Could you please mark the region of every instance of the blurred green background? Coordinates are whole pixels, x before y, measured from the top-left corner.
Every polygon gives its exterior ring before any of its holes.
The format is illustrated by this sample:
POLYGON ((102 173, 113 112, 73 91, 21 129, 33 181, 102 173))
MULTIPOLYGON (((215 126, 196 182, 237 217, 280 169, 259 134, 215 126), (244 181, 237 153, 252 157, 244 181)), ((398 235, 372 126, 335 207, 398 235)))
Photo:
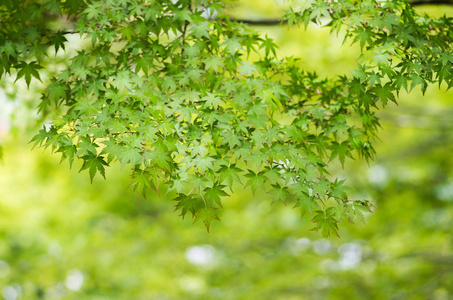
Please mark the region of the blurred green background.
MULTIPOLYGON (((225 198, 221 221, 213 224, 209 234, 201 223, 193 224, 190 219, 182 220, 173 212, 174 204, 164 195, 140 199, 127 188, 129 181, 128 170, 115 165, 107 170, 107 181, 96 177, 92 185, 86 173, 79 174, 80 165, 59 164, 59 157, 41 149, 32 150, 28 143, 36 129, 35 110, 39 86, 30 91, 12 86, 10 81, 3 81, 0 133, 5 155, 0 167, 0 291, 2 299, 336 299, 453 299, 453 92, 431 87, 423 97, 420 91, 402 95, 398 106, 391 104, 379 113, 382 119, 381 140, 375 144, 378 157, 373 163, 349 160, 344 169, 339 166, 332 168, 332 175, 344 178, 353 189, 351 199, 371 199, 376 207, 375 213, 367 216, 366 224, 341 224, 341 238, 322 239, 320 235, 309 230, 312 226, 307 219, 301 219, 297 211, 279 204, 271 205, 270 197, 266 193, 254 195, 240 188, 230 198, 225 198), (6 95, 16 96, 6 101, 6 95)), ((312 28, 306 30, 284 27, 257 27, 261 31, 276 39, 281 55, 300 56, 305 69, 327 76, 346 73, 355 66, 358 53, 357 47, 341 46, 342 39, 330 35, 328 29, 312 28)), ((257 19, 281 16, 285 4, 280 1, 249 1, 235 3, 229 14, 241 18, 257 19)), ((422 9, 434 15, 445 13, 452 17, 453 8, 442 7, 422 9)))

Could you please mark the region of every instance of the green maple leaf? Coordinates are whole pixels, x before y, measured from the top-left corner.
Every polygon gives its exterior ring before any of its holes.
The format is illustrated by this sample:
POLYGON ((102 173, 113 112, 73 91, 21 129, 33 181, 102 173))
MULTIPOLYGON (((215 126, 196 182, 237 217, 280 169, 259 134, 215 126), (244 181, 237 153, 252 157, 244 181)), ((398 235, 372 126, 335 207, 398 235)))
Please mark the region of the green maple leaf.
POLYGON ((304 217, 307 213, 311 216, 313 216, 315 209, 319 207, 315 197, 311 196, 309 196, 307 192, 300 190, 298 190, 296 195, 297 197, 297 202, 294 207, 299 207, 300 209, 301 217, 304 217))
POLYGON ((56 55, 60 47, 63 50, 65 50, 65 42, 67 42, 67 40, 65 36, 64 37, 64 32, 60 31, 59 31, 51 37, 50 42, 52 44, 54 44, 55 50, 55 55, 56 55))
POLYGON ((328 135, 334 132, 336 133, 336 138, 339 139, 344 135, 346 135, 348 133, 348 129, 351 127, 346 124, 347 115, 340 115, 336 117, 335 116, 334 121, 331 125, 332 127, 327 131, 327 135, 328 135))
POLYGON ((122 166, 127 165, 125 164, 129 163, 133 166, 137 165, 138 164, 142 161, 143 157, 143 156, 140 150, 136 148, 127 148, 129 149, 123 151, 119 153, 118 158, 121 162, 122 166))
POLYGON ((236 167, 236 164, 232 164, 229 166, 223 165, 218 171, 219 174, 220 172, 220 181, 221 183, 225 181, 225 179, 227 183, 229 188, 232 189, 233 183, 235 181, 240 183, 240 179, 239 174, 242 170, 236 167))
POLYGON ((81 157, 84 161, 82 166, 79 172, 86 169, 89 169, 90 178, 91 182, 92 182, 95 175, 98 171, 105 179, 105 170, 104 166, 108 166, 108 164, 104 159, 102 156, 97 156, 94 154, 88 154, 90 155, 85 155, 81 157))
POLYGON ((423 95, 426 89, 427 85, 427 84, 423 78, 414 74, 412 74, 411 77, 411 85, 410 90, 414 89, 417 85, 421 85, 421 88, 423 93, 423 95))
POLYGON ((263 171, 255 173, 254 171, 250 170, 248 170, 248 174, 244 175, 248 178, 249 178, 245 186, 245 187, 249 186, 252 188, 252 192, 255 193, 255 192, 259 187, 263 187, 266 180, 265 176, 264 175, 265 172, 263 171))
POLYGON ((172 76, 168 76, 164 79, 163 84, 164 91, 165 90, 175 90, 176 88, 176 83, 173 77, 172 76))
POLYGON ((122 32, 122 39, 126 38, 129 42, 131 42, 132 38, 135 34, 133 27, 129 25, 125 25, 127 26, 121 27, 120 32, 121 34, 122 32))
POLYGON ((370 88, 371 87, 373 87, 377 82, 377 84, 381 84, 381 80, 382 76, 379 74, 377 74, 373 72, 372 73, 369 77, 370 88))
POLYGON ((13 42, 10 41, 6 41, 2 47, 0 47, 0 53, 2 53, 2 52, 9 56, 14 57, 16 56, 16 50, 14 46, 13 42))
POLYGON ((391 58, 391 56, 384 51, 380 50, 381 51, 373 51, 375 54, 372 59, 372 61, 376 61, 378 65, 388 65, 391 58))
POLYGON ((333 142, 331 147, 332 151, 331 155, 331 159, 333 159, 338 156, 339 160, 344 168, 344 164, 346 156, 353 158, 352 157, 350 153, 350 146, 348 141, 345 141, 341 143, 333 142))
POLYGON ((138 172, 134 172, 131 177, 132 177, 131 182, 129 186, 133 187, 133 190, 137 192, 140 195, 144 195, 142 196, 146 198, 146 191, 147 189, 156 190, 156 188, 151 179, 151 177, 149 173, 144 171, 140 171, 138 172))
POLYGON ((283 186, 283 187, 278 184, 272 184, 272 188, 270 191, 271 194, 273 194, 273 198, 272 203, 279 202, 285 203, 286 205, 286 201, 287 199, 290 195, 288 188, 289 187, 283 186))
POLYGON ((370 29, 361 27, 359 27, 354 33, 356 37, 355 38, 353 42, 354 43, 358 41, 360 42, 360 46, 362 50, 366 44, 372 44, 372 37, 373 33, 370 29))
POLYGON ((397 91, 401 90, 403 87, 407 92, 408 90, 408 86, 407 84, 410 79, 408 76, 401 74, 399 74, 395 76, 395 78, 394 83, 397 89, 397 91))
POLYGON ((184 91, 180 93, 182 99, 188 100, 189 102, 193 103, 199 100, 200 99, 200 95, 201 93, 195 90, 191 90, 187 91, 184 91))
POLYGON ((85 14, 87 14, 87 18, 89 19, 93 19, 97 18, 100 14, 101 12, 100 8, 102 5, 102 3, 93 3, 89 5, 88 6, 84 11, 85 14))
POLYGON ((61 160, 60 163, 67 159, 69 159, 68 160, 70 167, 71 168, 72 168, 72 164, 76 155, 77 150, 75 145, 70 145, 66 146, 60 147, 57 152, 61 152, 62 154, 61 160))
POLYGON ((389 83, 387 83, 383 86, 378 84, 377 86, 376 84, 376 90, 377 90, 376 94, 381 101, 384 107, 387 103, 389 99, 390 100, 396 103, 396 100, 394 94, 393 95, 394 87, 389 83))
POLYGON ((168 152, 160 151, 153 151, 150 156, 152 165, 155 165, 163 169, 168 171, 172 170, 172 163, 173 161, 168 152))
POLYGON ((239 37, 235 36, 234 37, 230 39, 226 37, 224 43, 221 44, 224 45, 226 50, 233 56, 235 55, 236 51, 242 49, 242 47, 240 43, 239 42, 241 39, 239 37))
POLYGON ((315 224, 315 228, 309 229, 312 231, 317 231, 321 230, 323 237, 328 237, 333 234, 339 237, 340 237, 338 233, 338 222, 334 217, 336 209, 333 207, 329 207, 325 211, 319 210, 315 211, 315 214, 312 220, 315 224))
POLYGON ((220 103, 221 105, 223 102, 220 98, 215 96, 216 95, 208 92, 207 91, 207 96, 203 97, 204 98, 200 99, 206 101, 204 105, 204 107, 208 107, 211 106, 215 109, 217 110, 220 103))
POLYGON ((200 144, 197 142, 188 149, 190 149, 192 150, 191 155, 191 157, 200 156, 200 157, 204 157, 204 153, 208 152, 205 146, 206 145, 200 144))
POLYGON ((322 179, 317 182, 313 182, 312 191, 313 196, 323 197, 326 193, 330 191, 329 183, 326 179, 322 179))
POLYGON ((271 38, 268 38, 267 33, 265 37, 265 38, 261 44, 260 49, 263 48, 265 49, 265 55, 266 57, 270 55, 269 54, 271 51, 272 53, 274 56, 275 57, 277 57, 276 50, 278 47, 273 41, 271 38))
POLYGON ((249 77, 253 75, 253 72, 258 72, 258 71, 255 65, 253 65, 249 62, 248 61, 244 62, 241 62, 241 66, 240 66, 237 68, 240 72, 239 76, 246 75, 249 77))
POLYGON ((15 68, 19 70, 17 74, 15 82, 19 79, 23 77, 25 77, 26 82, 28 88, 31 81, 32 76, 41 81, 39 73, 37 70, 42 68, 43 67, 39 65, 37 61, 33 61, 28 64, 26 62, 22 61, 14 66, 15 68))
POLYGON ((242 139, 243 141, 243 137, 236 134, 231 130, 230 130, 222 133, 222 134, 225 138, 222 142, 222 144, 228 143, 230 150, 236 147, 238 147, 240 148, 242 144, 241 141, 242 139))
POLYGON ((161 133, 165 136, 169 135, 169 134, 173 133, 173 132, 175 128, 174 124, 169 122, 166 119, 165 121, 159 124, 157 128, 158 128, 161 133))
POLYGON ((196 213, 204 206, 202 199, 193 195, 186 195, 181 193, 174 199, 173 200, 178 202, 175 206, 175 211, 179 210, 181 211, 180 215, 183 219, 187 213, 187 212, 191 212, 192 213, 192 217, 195 217, 196 213))
POLYGON ((348 197, 347 192, 349 189, 348 187, 344 185, 345 181, 346 180, 340 180, 336 179, 332 184, 332 191, 331 195, 344 199, 347 199, 348 197))
POLYGON ((153 58, 150 56, 145 55, 140 57, 138 57, 132 62, 136 64, 135 71, 135 73, 138 73, 141 69, 145 75, 148 76, 148 69, 153 66, 153 58))
POLYGON ((174 18, 176 20, 185 21, 189 21, 187 22, 192 23, 191 12, 190 10, 186 9, 181 9, 183 10, 179 10, 175 13, 174 18))
POLYGON ((53 82, 47 86, 47 93, 49 100, 55 103, 55 107, 59 105, 61 99, 66 98, 66 91, 68 90, 67 86, 58 82, 53 82))
POLYGON ((210 226, 212 220, 220 220, 218 216, 215 211, 216 211, 216 208, 212 207, 203 207, 197 211, 195 216, 194 223, 200 220, 202 220, 208 232, 209 232, 210 226))
POLYGON ((169 188, 169 191, 174 190, 179 194, 181 193, 181 191, 185 189, 185 185, 183 184, 187 181, 186 179, 184 180, 179 178, 177 179, 172 180, 171 185, 169 188))
POLYGON ((353 221, 354 217, 358 218, 359 220, 365 224, 365 219, 363 214, 364 212, 368 213, 372 212, 371 209, 372 205, 367 201, 353 201, 355 202, 345 204, 345 208, 344 212, 348 218, 350 223, 354 223, 353 221))
POLYGON ((209 28, 209 23, 206 21, 194 25, 191 29, 190 31, 194 33, 197 39, 200 39, 201 37, 205 37, 208 39, 210 39, 210 37, 209 33, 211 30, 210 26, 209 28))
POLYGON ((80 141, 77 145, 78 151, 77 150, 77 155, 96 155, 97 153, 97 149, 96 149, 98 145, 92 142, 90 137, 88 136, 82 136, 81 138, 80 136, 80 141))
POLYGON ((272 184, 277 184, 277 183, 281 178, 281 173, 279 172, 280 170, 276 167, 271 168, 269 167, 265 167, 265 175, 267 179, 269 179, 272 184))
POLYGON ((400 26, 401 17, 400 17, 396 15, 391 13, 386 13, 388 14, 385 14, 384 22, 386 26, 389 30, 392 30, 392 25, 395 26, 400 26))
POLYGON ((204 60, 205 66, 205 70, 207 70, 211 69, 215 72, 217 73, 219 69, 223 68, 224 66, 223 62, 221 58, 216 56, 210 56, 204 60))
POLYGON ((213 187, 208 187, 204 189, 204 197, 212 207, 213 202, 214 203, 215 203, 222 207, 221 200, 220 196, 221 197, 230 196, 223 189, 227 186, 217 183, 212 186, 213 187))
POLYGON ((321 18, 321 17, 325 16, 325 17, 329 18, 330 14, 328 10, 328 6, 322 2, 320 1, 313 5, 311 14, 309 15, 309 19, 315 19, 316 22, 319 23, 321 18))
POLYGON ((207 169, 213 169, 213 165, 212 162, 215 161, 212 157, 206 157, 202 158, 198 157, 193 159, 193 164, 195 168, 200 170, 203 174, 205 173, 207 169))

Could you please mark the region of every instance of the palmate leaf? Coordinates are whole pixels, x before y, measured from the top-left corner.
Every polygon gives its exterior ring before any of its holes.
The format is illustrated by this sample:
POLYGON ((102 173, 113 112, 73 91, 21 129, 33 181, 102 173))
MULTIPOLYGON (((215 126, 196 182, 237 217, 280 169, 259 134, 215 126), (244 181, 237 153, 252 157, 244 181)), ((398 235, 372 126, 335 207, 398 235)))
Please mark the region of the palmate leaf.
POLYGON ((217 183, 212 186, 213 187, 208 187, 204 189, 204 196, 205 200, 209 203, 210 207, 216 204, 221 208, 222 208, 221 200, 220 196, 221 197, 229 196, 224 190, 226 186, 217 183))
POLYGON ((390 101, 397 102, 393 93, 394 89, 390 83, 387 83, 383 86, 377 83, 376 88, 377 92, 376 93, 378 97, 381 101, 383 106, 386 106, 389 99, 390 101))
POLYGON ((242 61, 241 66, 238 67, 238 69, 240 72, 239 76, 245 75, 249 77, 253 75, 253 73, 258 71, 255 65, 253 65, 249 62, 243 62, 242 61))
POLYGON ((377 62, 378 65, 386 65, 388 64, 391 57, 388 53, 381 51, 373 51, 375 54, 371 60, 377 62))
POLYGON ((205 103, 205 107, 207 107, 211 106, 216 110, 218 109, 219 105, 223 103, 223 101, 218 97, 211 93, 207 92, 207 96, 202 98, 202 100, 206 101, 205 103))
POLYGON ((351 153, 350 155, 351 151, 350 146, 348 142, 344 142, 340 143, 334 142, 331 147, 332 150, 331 159, 333 159, 336 157, 338 157, 343 167, 344 165, 344 164, 346 156, 351 157, 352 159, 351 153))
POLYGON ((133 63, 136 64, 135 71, 137 73, 141 70, 143 71, 146 76, 148 76, 148 69, 153 66, 153 60, 151 56, 141 56, 134 60, 133 63))
POLYGON ((208 232, 209 232, 210 227, 212 220, 220 220, 216 212, 216 208, 210 207, 203 207, 196 212, 196 217, 195 215, 194 223, 200 220, 202 220, 208 232))
POLYGON ((14 66, 15 68, 19 70, 17 74, 15 82, 19 79, 23 77, 24 77, 27 85, 27 87, 29 87, 31 80, 32 76, 42 82, 39 74, 38 70, 42 68, 43 67, 39 65, 37 61, 33 61, 28 64, 26 62, 22 61, 14 66))
POLYGON ((287 199, 290 195, 288 187, 283 187, 278 184, 273 184, 270 193, 274 194, 273 195, 273 198, 272 203, 279 202, 285 203, 286 205, 286 201, 287 199))
POLYGON ((161 180, 162 182, 162 177, 161 170, 156 168, 149 168, 142 170, 136 166, 136 172, 133 173, 131 177, 132 177, 130 185, 133 189, 135 191, 140 195, 142 195, 145 199, 148 192, 151 191, 160 195, 159 187, 161 180))
POLYGON ((205 66, 205 70, 207 70, 211 69, 215 72, 217 73, 219 69, 223 68, 224 66, 222 59, 219 57, 213 56, 211 56, 204 60, 205 66))
POLYGON ((133 166, 137 165, 138 164, 142 161, 143 157, 142 153, 141 153, 140 149, 134 148, 129 148, 119 153, 118 158, 121 162, 122 166, 124 166, 129 163, 133 166))
POLYGON ((143 195, 146 199, 146 191, 149 190, 155 190, 155 188, 152 184, 149 174, 143 171, 135 173, 132 177, 132 179, 130 185, 133 189, 135 191, 140 195, 143 195))
POLYGON ((67 86, 59 82, 54 82, 50 84, 49 84, 47 88, 47 93, 48 99, 52 102, 54 102, 56 107, 58 107, 61 102, 62 99, 66 98, 66 93, 68 89, 67 86))
POLYGON ((225 180, 226 181, 231 191, 234 183, 232 182, 236 182, 241 183, 239 175, 242 171, 241 169, 236 167, 236 164, 232 164, 229 166, 224 165, 219 169, 220 177, 220 181, 222 184, 225 180))
POLYGON ((266 180, 265 175, 264 177, 265 172, 263 171, 259 172, 255 172, 251 170, 248 170, 248 172, 245 176, 248 178, 249 178, 245 186, 250 186, 252 190, 253 193, 255 193, 258 188, 260 188, 264 187, 264 184, 266 180))
POLYGON ((105 180, 105 170, 104 166, 108 166, 108 164, 104 159, 104 157, 95 155, 95 154, 90 153, 87 155, 85 155, 81 157, 83 160, 83 164, 79 172, 83 170, 88 169, 89 170, 90 178, 91 182, 93 182, 93 178, 98 171, 104 178, 105 180))
POLYGON ((274 43, 273 39, 269 38, 266 34, 265 38, 260 46, 260 48, 264 48, 265 50, 265 56, 268 57, 271 52, 275 58, 276 56, 277 58, 276 49, 279 47, 274 43))
POLYGON ((315 227, 310 230, 317 231, 321 230, 323 237, 328 237, 332 235, 332 234, 340 237, 338 231, 338 222, 334 216, 337 208, 332 207, 328 207, 325 211, 321 210, 317 210, 312 220, 315 224, 315 227))
MULTIPOLYGON (((324 79, 313 73, 304 72, 296 58, 278 59, 275 41, 244 24, 239 24, 219 14, 216 21, 203 17, 200 1, 140 1, 133 5, 126 1, 110 1, 108 5, 98 2, 48 0, 37 10, 35 1, 20 1, 22 14, 14 14, 14 2, 3 14, 11 25, 1 29, 7 39, 0 45, 0 77, 16 68, 16 80, 23 78, 29 87, 32 77, 41 80, 40 68, 53 63, 45 58, 50 47, 62 53, 62 70, 44 82, 47 86, 39 106, 45 116, 55 115, 53 129, 41 131, 33 140, 36 145, 49 146, 71 162, 77 157, 83 160, 82 170, 88 169, 91 181, 98 172, 104 177, 106 164, 116 160, 132 169, 132 186, 140 195, 151 189, 158 192, 161 185, 176 193, 177 208, 183 217, 188 211, 208 228, 220 207, 227 188, 233 192, 245 171, 245 187, 255 192, 259 189, 274 193, 274 201, 294 200, 302 215, 309 214, 323 236, 338 234, 337 221, 351 217, 362 219, 369 206, 348 199, 342 182, 332 179, 326 170, 336 157, 343 165, 354 151, 367 159, 374 157, 373 143, 379 123, 375 110, 396 99, 401 89, 411 90, 419 85, 424 93, 429 84, 446 82, 449 87, 453 86, 451 18, 423 18, 407 4, 369 0, 307 1, 286 11, 285 19, 292 23, 318 23, 326 16, 332 21, 326 25, 360 46, 362 53, 352 74, 324 79), (79 33, 92 44, 72 52, 65 48, 67 33, 79 33), (71 27, 55 33, 49 29, 48 15, 70 16, 71 27), (58 113, 52 114, 53 102, 58 113)), ((220 12, 224 2, 213 0, 206 5, 220 12)))
POLYGON ((365 218, 363 213, 372 213, 371 207, 372 208, 373 206, 367 201, 351 201, 353 202, 345 203, 344 210, 344 215, 350 223, 354 223, 354 218, 358 219, 365 224, 365 218))
POLYGON ((59 152, 62 154, 61 158, 60 163, 67 159, 71 169, 74 159, 76 156, 77 149, 75 145, 68 145, 66 146, 62 146, 56 151, 59 152))
POLYGON ((51 38, 51 44, 53 44, 55 48, 55 55, 56 55, 59 49, 65 50, 65 42, 67 42, 67 40, 65 36, 64 37, 64 32, 60 31, 56 32, 51 38))
POLYGON ((181 210, 180 211, 180 215, 183 219, 188 212, 190 212, 191 213, 193 218, 195 218, 196 214, 204 205, 203 201, 202 201, 201 197, 192 195, 187 195, 183 193, 181 193, 173 200, 177 202, 175 206, 175 211, 181 210))
POLYGON ((300 210, 301 217, 304 217, 308 212, 309 217, 312 217, 315 211, 315 210, 319 208, 319 206, 314 196, 310 196, 307 192, 302 191, 298 191, 296 195, 297 197, 297 201, 294 207, 295 208, 299 208, 300 210))

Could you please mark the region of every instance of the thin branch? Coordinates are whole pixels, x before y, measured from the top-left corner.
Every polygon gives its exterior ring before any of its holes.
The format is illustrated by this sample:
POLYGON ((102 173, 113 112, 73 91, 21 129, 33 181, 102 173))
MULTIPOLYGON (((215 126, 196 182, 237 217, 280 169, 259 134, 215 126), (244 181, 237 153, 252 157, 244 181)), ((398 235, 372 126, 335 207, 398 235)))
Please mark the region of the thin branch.
MULTIPOLYGON (((186 43, 186 32, 189 24, 190 23, 186 20, 183 27, 182 38, 181 62, 183 61, 183 58, 185 49, 184 47, 186 43)), ((190 1, 187 8, 192 12, 192 5, 191 1, 190 1)))
POLYGON ((287 23, 287 20, 271 19, 256 20, 240 19, 230 18, 231 21, 245 24, 263 26, 271 26, 283 24, 287 23))
POLYGON ((63 35, 72 34, 80 33, 81 32, 77 30, 75 31, 66 31, 62 32, 63 35))
POLYGON ((331 196, 331 197, 341 200, 345 202, 359 202, 362 200, 354 200, 346 199, 339 197, 335 196, 331 196))
POLYGON ((368 201, 361 200, 357 200, 345 199, 340 197, 334 196, 332 195, 331 197, 344 201, 345 203, 348 202, 357 202, 364 206, 366 205, 366 206, 371 213, 373 213, 374 212, 370 209, 376 207, 368 201))
POLYGON ((453 5, 453 1, 449 0, 431 0, 433 1, 427 0, 418 0, 410 2, 409 2, 412 6, 429 5, 453 5))
MULTIPOLYGON (((246 24, 258 26, 272 26, 284 24, 288 24, 288 20, 274 19, 264 19, 258 20, 242 19, 230 18, 231 22, 236 22, 246 24)), ((453 5, 453 0, 416 0, 408 3, 413 6, 434 5, 453 5)), ((188 21, 184 24, 182 37, 183 41, 183 46, 185 43, 185 38, 186 32, 188 25, 188 21)), ((68 34, 72 34, 79 33, 79 31, 65 31, 61 34, 65 35, 68 34)), ((189 10, 192 10, 191 5, 189 5, 189 10)), ((210 20, 218 20, 216 17, 210 20)))
POLYGON ((326 205, 322 199, 321 198, 320 194, 318 193, 316 193, 316 194, 320 201, 325 207, 326 205))
MULTIPOLYGON (((245 19, 240 19, 230 18, 231 21, 241 23, 252 25, 263 26, 272 26, 284 24, 288 23, 288 20, 272 19, 253 20, 245 19)), ((453 5, 453 0, 416 0, 414 1, 407 2, 413 6, 434 5, 453 5)))

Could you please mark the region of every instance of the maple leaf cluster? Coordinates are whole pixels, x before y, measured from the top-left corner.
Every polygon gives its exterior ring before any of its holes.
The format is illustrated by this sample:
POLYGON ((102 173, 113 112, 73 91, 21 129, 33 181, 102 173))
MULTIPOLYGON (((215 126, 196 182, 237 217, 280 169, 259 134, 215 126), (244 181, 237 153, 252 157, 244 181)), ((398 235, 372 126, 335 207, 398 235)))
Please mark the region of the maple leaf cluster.
POLYGON ((120 0, 91 2, 46 0, 25 2, 21 5, 9 2, 0 6, 0 24, 10 24, 0 28, 0 75, 15 74, 16 80, 24 78, 28 87, 34 77, 41 81, 40 70, 50 59, 48 48, 65 52, 66 34, 76 34, 90 43, 74 53, 61 71, 46 82, 39 110, 43 114, 58 109, 62 117, 54 119, 51 127, 40 131, 33 139, 34 145, 50 147, 71 164, 76 158, 84 161, 81 170, 88 170, 91 180, 98 173, 105 177, 105 168, 116 161, 132 169, 131 185, 140 195, 165 190, 174 192, 175 206, 183 218, 188 213, 196 220, 202 220, 208 229, 222 207, 222 200, 241 185, 252 190, 264 190, 273 194, 273 202, 291 203, 305 215, 311 216, 315 230, 320 230, 324 236, 338 235, 338 223, 343 219, 364 221, 363 211, 371 211, 371 204, 364 200, 356 201, 349 199, 343 181, 330 178, 327 168, 337 158, 343 165, 348 157, 374 158, 373 144, 379 124, 375 112, 379 105, 386 106, 389 100, 395 102, 401 88, 409 91, 419 86, 424 92, 430 83, 452 85, 452 18, 433 19, 418 15, 407 3, 396 1, 313 1, 295 4, 283 17, 290 25, 316 23, 325 18, 334 32, 345 32, 345 39, 361 45, 362 54, 352 75, 321 79, 316 73, 303 71, 297 58, 278 58, 275 42, 247 25, 232 21, 219 13, 215 19, 206 17, 205 11, 222 12, 225 2, 200 0, 158 1, 120 0), (44 24, 49 15, 55 18, 65 16, 74 20, 72 30, 52 31, 44 24))

